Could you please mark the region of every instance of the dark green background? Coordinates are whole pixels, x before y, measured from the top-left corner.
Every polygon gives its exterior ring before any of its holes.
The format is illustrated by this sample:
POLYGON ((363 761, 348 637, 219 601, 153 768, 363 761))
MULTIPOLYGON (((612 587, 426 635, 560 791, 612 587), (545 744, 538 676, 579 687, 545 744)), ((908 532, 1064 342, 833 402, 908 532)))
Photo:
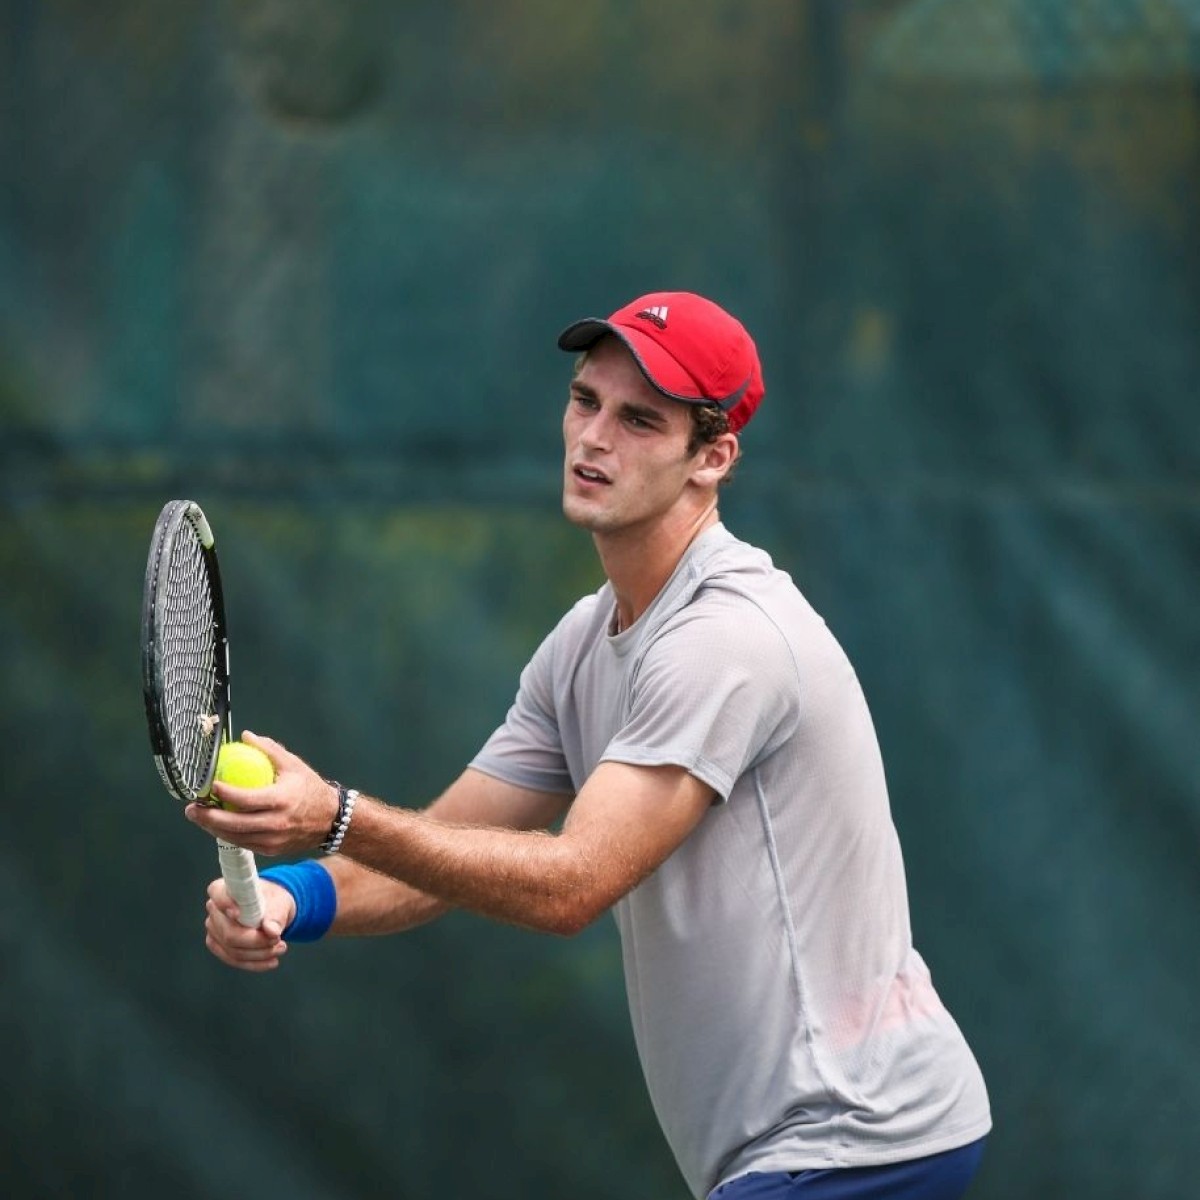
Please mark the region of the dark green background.
POLYGON ((909 872, 917 943, 983 1064, 997 1125, 974 1197, 1175 1200, 1190 1194, 1200 1045, 1198 737, 1200 4, 1193 0, 731 0, 436 2, 4 0, 0 5, 0 733, 4 734, 2 1163, 11 1196, 561 1197, 681 1200, 685 1193, 650 1115, 633 1052, 611 922, 564 942, 456 916, 402 938, 298 948, 269 979, 229 972, 202 949, 202 899, 215 856, 158 785, 141 716, 137 619, 146 548, 158 507, 176 495, 200 500, 218 531, 229 599, 237 723, 277 736, 328 773, 402 803, 423 803, 451 778, 502 716, 526 656, 563 609, 600 580, 589 542, 558 515, 559 419, 568 362, 553 346, 559 327, 658 287, 711 293, 756 331, 769 391, 722 509, 733 531, 768 548, 826 617, 856 662, 878 723, 909 872))

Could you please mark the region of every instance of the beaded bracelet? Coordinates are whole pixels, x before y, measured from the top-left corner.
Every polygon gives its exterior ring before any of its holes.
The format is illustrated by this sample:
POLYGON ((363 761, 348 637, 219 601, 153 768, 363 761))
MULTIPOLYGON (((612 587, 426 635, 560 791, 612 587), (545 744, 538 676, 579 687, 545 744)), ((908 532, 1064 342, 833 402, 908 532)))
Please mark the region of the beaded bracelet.
POLYGON ((338 809, 327 837, 320 847, 321 854, 331 855, 338 852, 351 822, 355 804, 360 794, 357 790, 347 788, 335 781, 329 781, 336 788, 338 795, 338 809))

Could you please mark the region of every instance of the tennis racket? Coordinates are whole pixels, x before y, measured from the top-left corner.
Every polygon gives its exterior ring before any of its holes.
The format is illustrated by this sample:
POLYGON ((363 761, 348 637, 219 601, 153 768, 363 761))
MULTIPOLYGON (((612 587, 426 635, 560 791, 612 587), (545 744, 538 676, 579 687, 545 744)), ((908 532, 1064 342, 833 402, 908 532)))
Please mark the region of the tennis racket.
MULTIPOLYGON (((141 623, 143 691, 153 756, 166 790, 185 803, 209 797, 222 741, 232 740, 227 624, 213 531, 198 503, 175 499, 164 506, 155 525, 146 568, 141 623)), ((229 892, 239 907, 239 923, 256 929, 262 922, 263 908, 255 860, 250 852, 218 839, 219 863, 229 892)))

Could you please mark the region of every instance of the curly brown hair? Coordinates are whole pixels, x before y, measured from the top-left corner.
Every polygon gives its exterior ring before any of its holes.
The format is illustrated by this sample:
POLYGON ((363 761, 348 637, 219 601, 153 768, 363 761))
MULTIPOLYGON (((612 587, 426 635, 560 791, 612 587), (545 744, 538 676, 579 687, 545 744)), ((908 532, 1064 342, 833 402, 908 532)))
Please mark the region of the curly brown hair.
POLYGON ((693 454, 703 445, 714 441, 729 430, 729 422, 726 414, 713 403, 693 403, 689 405, 692 418, 692 430, 687 449, 688 454, 693 454))
MULTIPOLYGON (((717 438, 729 431, 728 415, 713 403, 689 403, 692 420, 692 429, 687 448, 687 455, 693 455, 704 445, 714 442, 717 438)), ((728 483, 732 478, 740 457, 740 453, 720 482, 721 486, 728 483)))

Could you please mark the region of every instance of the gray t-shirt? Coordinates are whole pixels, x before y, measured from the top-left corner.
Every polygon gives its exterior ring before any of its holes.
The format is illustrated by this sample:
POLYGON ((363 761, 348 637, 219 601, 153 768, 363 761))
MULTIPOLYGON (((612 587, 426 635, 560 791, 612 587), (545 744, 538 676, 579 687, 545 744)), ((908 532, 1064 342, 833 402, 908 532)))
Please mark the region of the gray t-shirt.
POLYGON ((980 1070, 912 944, 903 865, 874 728, 856 674, 824 622, 769 557, 715 525, 696 539, 649 610, 628 631, 610 634, 615 601, 608 585, 577 603, 534 653, 509 714, 472 763, 476 769, 520 786, 574 794, 601 761, 682 767, 714 788, 722 800, 659 869, 616 905, 633 1031, 654 1108, 688 1185, 697 1196, 744 1172, 875 1165, 918 1157, 966 1145, 990 1130, 989 1105, 980 1070))

